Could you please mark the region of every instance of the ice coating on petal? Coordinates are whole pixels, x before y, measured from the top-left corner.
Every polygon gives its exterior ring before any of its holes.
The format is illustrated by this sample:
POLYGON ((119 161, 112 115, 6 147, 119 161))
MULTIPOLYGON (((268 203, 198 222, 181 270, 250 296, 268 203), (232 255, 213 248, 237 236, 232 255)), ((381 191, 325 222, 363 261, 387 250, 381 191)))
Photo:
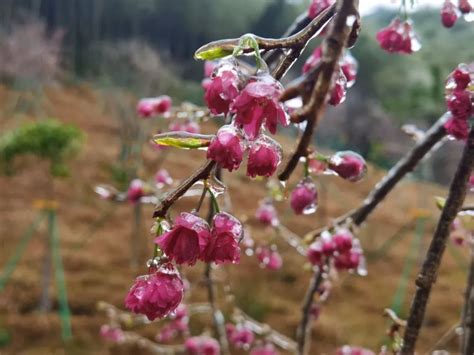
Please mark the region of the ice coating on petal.
POLYGON ((269 177, 273 175, 281 161, 282 153, 281 146, 275 141, 269 137, 262 135, 259 139, 254 142, 250 148, 247 167, 247 176, 255 177, 258 176, 264 176, 269 177))
POLYGON ((328 164, 328 168, 344 179, 353 182, 359 181, 365 177, 367 170, 367 166, 365 160, 358 154, 354 152, 350 151, 341 151, 332 156, 329 160, 328 164))
POLYGON ((233 126, 228 125, 220 128, 215 137, 211 142, 207 152, 207 157, 217 162, 222 167, 230 171, 238 169, 243 159, 243 155, 245 150, 245 146, 241 136, 233 126))

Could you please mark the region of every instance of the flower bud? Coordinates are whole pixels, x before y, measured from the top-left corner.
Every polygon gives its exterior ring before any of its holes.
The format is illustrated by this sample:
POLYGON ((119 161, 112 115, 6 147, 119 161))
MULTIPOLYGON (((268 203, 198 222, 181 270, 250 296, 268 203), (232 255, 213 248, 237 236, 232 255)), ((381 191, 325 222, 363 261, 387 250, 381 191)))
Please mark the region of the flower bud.
POLYGON ((448 1, 445 1, 441 9, 440 15, 441 17, 441 21, 444 27, 449 28, 453 27, 456 22, 458 18, 458 14, 457 9, 453 3, 451 1, 447 0, 448 1))
POLYGON ((361 180, 365 175, 367 171, 366 161, 359 155, 351 151, 343 151, 337 153, 330 158, 328 164, 328 168, 344 179, 352 182, 356 182, 361 180))
POLYGON ((243 159, 243 154, 245 150, 241 137, 233 126, 227 125, 229 126, 223 126, 217 133, 215 137, 211 142, 207 152, 207 158, 216 161, 221 167, 230 171, 238 169, 243 159))
POLYGON ((252 144, 249 153, 247 167, 247 176, 253 177, 260 176, 270 177, 274 174, 281 161, 281 148, 278 143, 269 137, 265 136, 262 136, 252 144))
POLYGON ((315 212, 317 207, 317 196, 318 198, 317 190, 315 185, 311 179, 306 179, 299 182, 292 192, 290 198, 290 204, 295 214, 310 214, 315 212))

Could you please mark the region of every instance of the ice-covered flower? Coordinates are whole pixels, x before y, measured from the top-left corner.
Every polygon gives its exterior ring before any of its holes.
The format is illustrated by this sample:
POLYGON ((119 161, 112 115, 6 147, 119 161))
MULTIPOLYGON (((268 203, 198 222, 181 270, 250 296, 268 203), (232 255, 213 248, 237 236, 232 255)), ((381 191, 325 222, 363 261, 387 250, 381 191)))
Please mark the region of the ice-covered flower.
POLYGON ((227 62, 221 69, 217 69, 215 73, 211 78, 210 84, 208 84, 205 95, 205 100, 210 111, 215 115, 228 113, 230 104, 232 103, 239 93, 240 78, 236 69, 227 62))
POLYGON ((145 184, 142 180, 138 179, 133 179, 130 184, 127 191, 127 200, 130 202, 135 203, 139 202, 141 198, 145 195, 145 184))
POLYGON ((146 118, 150 117, 156 114, 162 114, 166 113, 171 109, 172 103, 172 99, 166 95, 156 97, 152 98, 144 98, 139 101, 137 105, 137 112, 141 117, 146 118))
POLYGON ((333 171, 342 178, 349 181, 354 182, 360 181, 365 175, 367 170, 367 166, 365 160, 358 154, 354 152, 350 151, 342 151, 337 153, 330 158, 328 162, 328 168, 333 171))
POLYGON ((466 90, 462 91, 458 90, 452 94, 447 97, 446 103, 449 110, 455 119, 462 119, 467 120, 471 115, 473 110, 472 107, 472 101, 470 92, 466 90))
POLYGON ((277 226, 279 223, 277 212, 274 206, 271 202, 267 201, 262 202, 264 203, 260 203, 260 205, 256 212, 256 217, 259 221, 265 225, 273 226, 277 226))
POLYGON ((304 179, 298 183, 292 192, 290 198, 290 204, 295 214, 308 214, 312 213, 316 210, 317 206, 317 200, 318 196, 316 186, 311 179, 304 179))
POLYGON ((213 218, 211 234, 211 237, 205 250, 204 261, 209 262, 213 262, 220 264, 225 262, 238 263, 240 260, 240 253, 239 242, 242 236, 242 224, 233 216, 225 212, 221 212, 216 214, 213 218))
POLYGON ((467 120, 462 119, 458 119, 454 117, 452 117, 448 119, 448 120, 444 125, 444 127, 449 135, 459 140, 466 140, 468 136, 469 132, 469 125, 467 120))
POLYGON ((320 13, 336 2, 336 0, 312 0, 312 1, 308 9, 308 13, 307 16, 312 19, 319 15, 320 13))
POLYGON ((454 4, 449 0, 444 1, 444 2, 440 12, 441 21, 444 27, 449 28, 453 27, 459 17, 458 10, 454 4))
POLYGON ((232 324, 226 324, 226 331, 229 342, 233 344, 235 347, 240 348, 248 349, 255 339, 255 335, 251 329, 242 324, 238 324, 235 326, 232 324))
POLYGON ((260 263, 262 267, 264 267, 270 270, 276 270, 280 269, 283 263, 281 256, 275 248, 263 247, 258 247, 255 252, 256 256, 260 263))
POLYGON ((220 347, 218 342, 216 339, 205 336, 197 336, 186 339, 184 346, 186 350, 186 355, 220 355, 220 347))
POLYGON ((220 128, 216 135, 211 142, 207 152, 207 158, 215 161, 223 168, 232 171, 239 167, 243 159, 243 155, 245 150, 245 146, 241 136, 234 127, 230 125, 227 125, 220 128))
POLYGON ((262 135, 261 137, 252 143, 249 153, 247 167, 247 176, 253 177, 262 176, 269 177, 273 175, 281 161, 281 146, 275 141, 269 137, 262 135))
POLYGON ((413 30, 412 22, 406 21, 402 21, 398 18, 396 18, 385 28, 384 28, 377 33, 376 38, 381 48, 391 53, 408 54, 418 51, 421 47, 416 35, 413 30))
POLYGON ((173 180, 169 173, 166 169, 162 168, 157 171, 154 177, 155 183, 159 186, 171 185, 173 182, 173 180))

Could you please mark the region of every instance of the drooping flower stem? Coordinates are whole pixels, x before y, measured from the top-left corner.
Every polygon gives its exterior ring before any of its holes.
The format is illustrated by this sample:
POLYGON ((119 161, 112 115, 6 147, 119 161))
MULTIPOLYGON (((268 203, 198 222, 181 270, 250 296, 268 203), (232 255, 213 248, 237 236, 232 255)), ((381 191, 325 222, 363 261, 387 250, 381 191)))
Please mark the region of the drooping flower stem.
POLYGON ((436 279, 441 260, 445 249, 451 225, 463 203, 467 190, 467 184, 474 165, 474 129, 471 130, 456 172, 452 181, 447 199, 444 206, 420 273, 416 280, 417 289, 412 303, 405 332, 401 354, 414 354, 415 346, 424 317, 427 303, 430 295, 432 286, 436 279))
POLYGON ((313 304, 314 296, 320 287, 324 279, 322 269, 314 272, 307 291, 305 296, 302 308, 302 317, 299 325, 297 329, 297 335, 298 354, 303 355, 308 354, 310 346, 311 340, 310 334, 311 328, 311 309, 313 304))
POLYGON ((474 251, 471 245, 470 256, 470 264, 465 293, 465 301, 463 310, 462 319, 461 325, 463 330, 463 335, 461 345, 461 352, 464 354, 474 354, 474 251))

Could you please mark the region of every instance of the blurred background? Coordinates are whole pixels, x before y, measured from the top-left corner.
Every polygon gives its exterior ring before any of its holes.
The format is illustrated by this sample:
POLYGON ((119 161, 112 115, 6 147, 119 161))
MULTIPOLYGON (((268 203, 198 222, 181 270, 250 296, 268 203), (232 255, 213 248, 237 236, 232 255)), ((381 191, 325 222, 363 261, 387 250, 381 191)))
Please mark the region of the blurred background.
MULTIPOLYGON (((137 271, 129 267, 130 235, 147 239, 152 207, 147 206, 138 212, 128 205, 99 200, 92 191, 95 184, 108 182, 123 191, 133 177, 150 177, 162 163, 176 180, 184 179, 205 157, 199 152, 170 151, 165 161, 147 142, 147 135, 166 128, 164 124, 140 121, 135 112, 136 101, 141 97, 166 94, 172 96, 174 105, 187 101, 203 106, 203 63, 193 60, 193 52, 206 42, 250 32, 267 37, 279 37, 298 15, 307 10, 308 0, 1 0, 0 5, 0 134, 4 134, 30 123, 52 118, 79 127, 82 145, 74 159, 64 159, 65 169, 47 170, 47 162, 29 155, 16 162, 14 176, 0 176, 0 271, 16 250, 20 237, 35 218, 38 208, 31 205, 33 201, 53 199, 57 204, 65 277, 72 320, 73 341, 61 342, 61 325, 56 312, 61 306, 56 286, 49 290, 52 304, 47 313, 38 313, 37 306, 44 288, 41 284, 46 227, 42 225, 0 290, 0 354, 104 353, 124 350, 100 340, 99 329, 107 318, 96 309, 96 302, 103 300, 121 307, 123 298, 137 271)), ((278 208, 286 225, 301 235, 358 204, 378 179, 413 145, 413 141, 399 129, 409 122, 425 130, 445 112, 444 80, 458 63, 473 61, 474 26, 462 20, 449 30, 441 26, 439 18, 440 1, 432 1, 413 13, 414 27, 424 48, 410 56, 390 55, 380 49, 375 39, 376 32, 389 23, 396 13, 392 1, 381 7, 362 0, 363 18, 361 35, 352 53, 359 63, 357 83, 349 90, 346 103, 329 110, 317 133, 316 142, 322 150, 354 150, 364 156, 371 164, 368 180, 355 186, 329 177, 321 178, 321 207, 316 216, 295 220, 284 202, 278 208)), ((462 145, 453 141, 446 144, 400 187, 361 233, 362 244, 377 257, 368 260, 369 276, 363 279, 352 276, 342 279, 315 329, 314 351, 329 353, 338 346, 351 342, 374 348, 383 343, 385 322, 381 315, 383 308, 391 305, 395 293, 402 316, 408 306, 416 267, 407 269, 407 255, 414 255, 410 260, 420 261, 438 215, 431 200, 432 195, 443 195, 457 162, 462 145), (401 230, 400 243, 388 248, 385 243, 401 230), (414 246, 410 239, 416 227, 423 240, 414 246)), ((299 308, 308 277, 301 269, 304 260, 282 242, 278 242, 287 267, 273 274, 263 270, 251 277, 258 264, 255 260, 243 260, 242 266, 226 268, 226 277, 239 286, 235 291, 236 301, 256 319, 267 322, 288 336, 293 336, 299 308), (296 292, 288 296, 285 292, 289 286, 296 292)), ((422 344, 426 351, 455 323, 460 311, 466 262, 463 249, 449 254, 434 296, 437 312, 429 314, 422 344)), ((259 227, 253 216, 257 200, 248 201, 238 191, 245 187, 252 196, 265 197, 265 185, 263 181, 249 182, 241 173, 228 178, 235 210, 246 219, 256 239, 267 239, 272 232, 259 227)), ((298 77, 305 59, 320 40, 314 39, 283 83, 298 77)), ((280 135, 285 151, 291 151, 291 129, 280 135)), ((216 125, 212 122, 203 125, 203 132, 214 132, 216 125)), ((189 271, 189 279, 200 279, 198 267, 189 271)), ((197 285, 196 300, 204 297, 197 285)), ((181 207, 193 206, 185 201, 181 207)))

